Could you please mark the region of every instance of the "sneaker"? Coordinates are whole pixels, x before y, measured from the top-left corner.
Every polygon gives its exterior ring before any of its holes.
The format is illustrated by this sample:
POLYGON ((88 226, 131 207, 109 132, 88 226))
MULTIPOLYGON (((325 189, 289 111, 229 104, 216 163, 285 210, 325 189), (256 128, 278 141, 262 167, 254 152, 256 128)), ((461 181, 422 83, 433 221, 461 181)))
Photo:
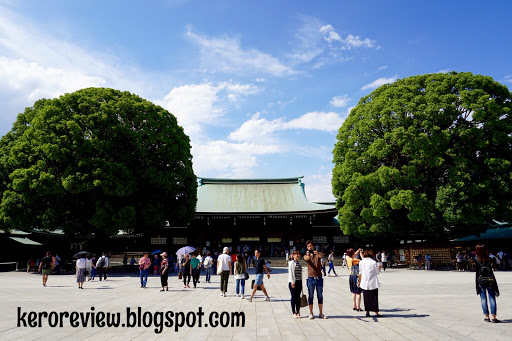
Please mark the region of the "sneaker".
POLYGON ((311 313, 308 317, 308 319, 313 320, 314 319, 314 315, 312 314, 311 313))
POLYGON ((328 316, 324 314, 320 314, 319 317, 321 319, 328 319, 328 316))
POLYGON ((221 291, 220 296, 224 296, 224 293, 222 292, 221 291))
POLYGON ((190 285, 187 284, 187 288, 190 288, 190 285))
POLYGON ((247 300, 250 302, 252 302, 252 298, 250 296, 247 300))
POLYGON ((490 318, 485 318, 484 321, 487 322, 491 322, 490 318))
POLYGON ((246 297, 244 295, 240 295, 241 299, 244 299, 246 297))
POLYGON ((265 301, 270 301, 270 299, 267 295, 264 300, 265 301))
POLYGON ((501 321, 496 318, 494 318, 493 320, 492 318, 492 323, 501 323, 501 321))

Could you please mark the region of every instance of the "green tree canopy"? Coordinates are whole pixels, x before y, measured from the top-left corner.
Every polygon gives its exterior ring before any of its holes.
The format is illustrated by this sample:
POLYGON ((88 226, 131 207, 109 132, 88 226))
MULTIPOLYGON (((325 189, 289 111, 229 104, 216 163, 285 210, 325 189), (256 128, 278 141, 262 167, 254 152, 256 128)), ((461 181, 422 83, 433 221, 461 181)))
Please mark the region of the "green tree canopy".
POLYGON ((98 232, 102 234, 116 233, 120 230, 134 229, 140 231, 162 227, 166 220, 173 222, 185 221, 193 217, 196 200, 197 181, 193 173, 189 139, 173 115, 161 107, 130 93, 104 88, 88 88, 64 95, 56 99, 41 99, 18 116, 11 131, 0 140, 0 178, 3 194, 0 205, 0 227, 4 229, 19 229, 38 228, 51 230, 60 227, 66 232, 98 232))
POLYGON ((511 94, 505 86, 486 76, 452 72, 448 74, 429 74, 407 78, 382 86, 360 100, 340 129, 334 150, 333 191, 336 198, 340 224, 344 233, 362 236, 392 232, 401 234, 411 232, 430 233, 447 232, 453 235, 477 233, 485 229, 492 219, 512 221, 512 146, 511 94))

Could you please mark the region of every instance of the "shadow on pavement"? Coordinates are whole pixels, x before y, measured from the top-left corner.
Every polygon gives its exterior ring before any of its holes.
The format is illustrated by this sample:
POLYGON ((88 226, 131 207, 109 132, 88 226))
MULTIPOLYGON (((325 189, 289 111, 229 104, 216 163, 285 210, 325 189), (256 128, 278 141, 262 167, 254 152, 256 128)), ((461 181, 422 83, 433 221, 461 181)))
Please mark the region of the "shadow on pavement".
POLYGON ((369 317, 367 317, 364 315, 360 316, 354 315, 329 315, 329 318, 357 318, 361 320, 361 321, 365 321, 369 322, 368 319, 373 319, 371 320, 377 321, 381 318, 419 318, 428 317, 431 315, 425 314, 382 314, 382 316, 378 318, 374 317, 373 315, 369 317))

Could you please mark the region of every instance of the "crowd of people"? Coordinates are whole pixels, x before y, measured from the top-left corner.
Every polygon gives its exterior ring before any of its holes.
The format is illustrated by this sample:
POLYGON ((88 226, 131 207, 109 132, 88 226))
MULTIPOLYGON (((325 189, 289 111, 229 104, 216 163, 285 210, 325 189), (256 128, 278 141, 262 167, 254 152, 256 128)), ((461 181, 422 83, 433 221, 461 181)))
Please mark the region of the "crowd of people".
MULTIPOLYGON (((177 271, 185 289, 190 288, 190 280, 195 289, 200 282, 201 271, 205 270, 205 282, 210 283, 214 272, 220 276, 220 295, 226 298, 230 275, 234 276, 236 285, 235 292, 237 296, 252 302, 258 289, 264 293, 264 301, 270 301, 270 297, 264 284, 264 275, 270 280, 271 272, 271 263, 262 257, 262 251, 256 247, 252 256, 248 250, 243 248, 237 253, 225 246, 220 254, 207 252, 195 251, 181 255, 171 259, 166 252, 151 254, 146 251, 137 263, 133 255, 129 266, 139 265, 140 287, 146 288, 150 269, 160 277, 162 291, 168 291, 168 279, 170 271, 177 271), (246 281, 250 278, 248 270, 252 263, 255 277, 251 284, 250 293, 246 295, 246 281)), ((315 292, 319 311, 318 317, 322 319, 328 318, 323 311, 323 299, 324 277, 337 274, 334 265, 335 256, 333 250, 327 257, 329 269, 326 273, 326 252, 308 240, 303 249, 285 253, 288 270, 288 285, 291 296, 290 300, 293 318, 300 318, 300 308, 307 306, 309 310, 308 319, 316 318, 313 312, 315 292), (300 261, 303 257, 308 269, 303 271, 300 261), (306 274, 305 284, 307 289, 307 296, 303 295, 304 287, 304 274, 306 274)), ((387 268, 390 258, 385 251, 375 253, 370 249, 355 249, 349 248, 343 255, 342 267, 347 267, 349 272, 349 289, 352 294, 353 310, 360 312, 365 311, 368 318, 373 311, 375 318, 380 318, 378 294, 379 282, 378 275, 387 268), (363 297, 364 309, 360 308, 363 297)), ((495 255, 487 251, 484 245, 478 245, 474 251, 463 253, 458 251, 456 262, 462 263, 469 259, 474 262, 476 291, 480 298, 486 322, 500 323, 495 314, 497 310, 496 298, 500 294, 494 273, 497 269, 504 270, 511 269, 506 263, 510 259, 509 254, 501 251, 495 255)), ((84 282, 95 279, 97 274, 100 280, 107 280, 107 271, 109 267, 109 259, 105 251, 98 257, 85 253, 80 255, 76 262, 76 281, 79 289, 83 289, 84 282)), ((47 284, 49 273, 56 270, 61 258, 48 252, 38 262, 38 269, 42 274, 43 287, 47 284)), ((430 269, 430 256, 425 254, 425 269, 430 269)), ((125 253, 123 264, 128 265, 128 257, 125 253)), ((463 271, 465 266, 459 265, 456 270, 463 271)), ((419 255, 417 261, 423 260, 423 256, 419 255)))

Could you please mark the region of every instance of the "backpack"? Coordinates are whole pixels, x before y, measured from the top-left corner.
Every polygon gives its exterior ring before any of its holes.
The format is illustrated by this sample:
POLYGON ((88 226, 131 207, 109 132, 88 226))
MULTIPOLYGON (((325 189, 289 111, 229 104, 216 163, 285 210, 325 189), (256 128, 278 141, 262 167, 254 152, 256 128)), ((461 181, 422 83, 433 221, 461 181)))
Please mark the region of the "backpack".
POLYGON ((99 268, 105 267, 106 263, 105 257, 101 257, 97 264, 97 267, 101 267, 99 268))
POLYGON ((491 269, 489 265, 479 264, 481 265, 479 277, 478 275, 478 284, 483 288, 495 286, 496 282, 491 269))

